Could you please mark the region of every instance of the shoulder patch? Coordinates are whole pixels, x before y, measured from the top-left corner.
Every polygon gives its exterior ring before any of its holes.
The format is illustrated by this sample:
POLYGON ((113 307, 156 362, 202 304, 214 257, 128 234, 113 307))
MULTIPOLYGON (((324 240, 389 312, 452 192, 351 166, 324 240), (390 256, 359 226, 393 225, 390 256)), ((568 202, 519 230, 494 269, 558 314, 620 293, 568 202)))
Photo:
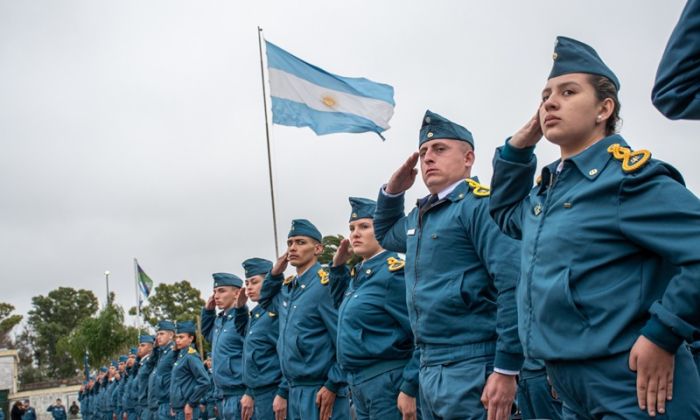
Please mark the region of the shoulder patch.
POLYGON ((622 168, 624 173, 630 173, 639 169, 647 163, 651 157, 651 152, 645 149, 642 149, 632 152, 630 148, 622 146, 616 143, 610 146, 607 150, 614 158, 622 162, 622 168))
POLYGON ((320 279, 320 283, 323 285, 327 285, 329 282, 329 276, 328 272, 323 269, 319 269, 317 273, 320 279))
POLYGON ((394 272, 403 269, 405 265, 405 261, 401 259, 393 258, 395 257, 391 257, 387 259, 388 268, 390 272, 394 272))
POLYGON ((294 275, 290 275, 283 281, 283 285, 289 285, 294 279, 294 275))
POLYGON ((487 187, 469 178, 465 180, 471 189, 474 196, 479 197, 486 197, 490 195, 490 189, 487 187))

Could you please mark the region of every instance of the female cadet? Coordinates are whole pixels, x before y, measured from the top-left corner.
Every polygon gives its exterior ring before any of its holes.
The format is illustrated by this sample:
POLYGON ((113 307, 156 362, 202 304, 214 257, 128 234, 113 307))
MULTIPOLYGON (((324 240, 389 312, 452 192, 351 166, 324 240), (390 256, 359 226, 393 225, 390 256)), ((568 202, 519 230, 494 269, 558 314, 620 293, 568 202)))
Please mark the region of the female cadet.
POLYGON ((209 389, 209 376, 194 346, 196 328, 194 322, 190 321, 177 322, 175 341, 176 354, 172 369, 170 388, 170 405, 175 414, 176 420, 192 420, 199 417, 199 403, 209 389))
POLYGON ((337 303, 341 302, 338 315, 337 358, 343 370, 347 372, 358 420, 371 419, 416 419, 416 398, 418 390, 418 353, 415 349, 406 303, 406 289, 403 271, 404 263, 397 254, 382 249, 374 235, 373 219, 376 203, 369 199, 349 197, 352 210, 349 223, 350 239, 343 239, 333 260, 330 276, 333 296, 337 303), (346 265, 351 255, 350 244, 354 253, 362 258, 362 262, 350 272, 346 265))
POLYGON ((555 48, 553 68, 544 89, 538 113, 495 153, 490 213, 505 233, 522 240, 521 280, 518 289, 519 333, 527 357, 544 358, 551 381, 564 403, 564 418, 645 418, 664 413, 670 418, 700 418, 700 380, 683 340, 693 341, 700 319, 700 201, 684 187, 681 175, 670 165, 651 158, 648 150, 633 151, 614 129, 619 118, 618 79, 590 46, 572 39, 559 37, 555 48), (537 163, 532 151, 542 135, 560 148, 561 159, 543 168, 536 187, 531 186, 537 163))

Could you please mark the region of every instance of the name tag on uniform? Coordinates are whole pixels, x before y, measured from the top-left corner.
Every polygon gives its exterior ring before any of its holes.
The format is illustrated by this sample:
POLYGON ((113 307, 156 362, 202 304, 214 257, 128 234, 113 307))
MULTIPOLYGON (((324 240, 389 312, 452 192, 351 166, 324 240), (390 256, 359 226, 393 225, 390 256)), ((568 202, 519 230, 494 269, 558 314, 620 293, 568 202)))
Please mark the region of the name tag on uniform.
POLYGON ((407 230, 407 234, 408 236, 412 236, 415 235, 415 228, 412 228, 407 230))

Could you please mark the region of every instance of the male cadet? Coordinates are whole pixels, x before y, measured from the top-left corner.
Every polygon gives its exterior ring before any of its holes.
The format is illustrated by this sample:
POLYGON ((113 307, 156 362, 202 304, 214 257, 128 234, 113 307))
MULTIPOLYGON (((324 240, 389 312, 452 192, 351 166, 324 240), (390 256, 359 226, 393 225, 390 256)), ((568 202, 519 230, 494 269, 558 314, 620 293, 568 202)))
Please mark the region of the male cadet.
POLYGON ((238 331, 244 329, 248 319, 248 312, 245 306, 245 296, 241 291, 244 282, 237 276, 227 273, 214 273, 213 277, 214 281, 213 292, 201 314, 203 336, 211 343, 215 386, 224 398, 218 405, 219 417, 228 420, 239 420, 241 412, 240 401, 245 391, 242 377, 243 363, 242 365, 243 339, 238 331), (218 317, 216 313, 216 307, 222 310, 218 317))
POLYGON ((260 301, 270 301, 279 293, 282 304, 278 306, 279 314, 279 336, 277 346, 282 372, 289 385, 289 394, 287 411, 289 420, 346 419, 350 418, 345 375, 337 364, 335 346, 337 335, 337 311, 330 291, 328 271, 322 268, 317 259, 323 250, 321 232, 306 219, 293 220, 287 243, 287 250, 277 261, 263 283, 260 301), (289 263, 296 268, 296 275, 284 280, 283 273, 289 263))
POLYGON ((149 392, 148 399, 148 403, 151 414, 153 420, 169 420, 173 418, 170 407, 170 394, 169 396, 172 367, 175 360, 174 349, 174 345, 175 324, 170 321, 163 320, 158 323, 157 329, 156 340, 157 347, 153 350, 157 357, 156 363, 149 377, 148 386, 149 392))
POLYGON ((124 389, 124 385, 126 382, 126 363, 128 360, 128 355, 120 355, 118 361, 117 373, 114 390, 112 394, 112 398, 113 414, 117 420, 121 420, 123 411, 122 406, 122 400, 124 389))
POLYGON ((244 372, 243 376, 247 391, 241 401, 243 420, 250 420, 254 414, 255 420, 275 420, 276 416, 280 418, 286 418, 286 410, 288 394, 288 388, 283 378, 277 353, 277 343, 279 333, 277 299, 260 300, 260 291, 265 277, 270 271, 272 267, 272 262, 268 260, 259 258, 251 258, 244 261, 242 265, 245 271, 245 293, 250 300, 259 304, 252 310, 247 328, 244 332, 245 341, 244 348, 244 372))
POLYGON ((427 110, 419 136, 419 147, 393 175, 380 192, 374 220, 375 236, 385 249, 406 253, 405 274, 409 315, 420 357, 419 379, 423 419, 475 419, 480 418, 505 419, 509 417, 516 389, 516 376, 523 362, 522 351, 517 334, 517 319, 514 293, 519 271, 518 243, 502 234, 488 214, 489 190, 470 177, 475 157, 473 137, 467 129, 427 110), (404 194, 414 183, 417 173, 415 167, 419 160, 424 183, 431 194, 420 200, 408 216, 404 216, 404 194))
POLYGON ((61 399, 56 399, 55 403, 48 407, 47 412, 51 412, 53 419, 58 420, 65 420, 67 417, 66 408, 62 403, 61 399))
POLYGON ((141 335, 139 338, 139 345, 137 351, 137 361, 138 369, 135 380, 134 392, 137 397, 136 402, 136 410, 137 418, 141 420, 151 420, 151 415, 148 404, 148 383, 150 375, 155 365, 153 357, 153 346, 155 339, 152 335, 141 335))
POLYGON ((193 345, 196 329, 194 322, 190 321, 177 322, 175 342, 176 360, 173 365, 170 387, 170 405, 175 414, 176 420, 192 420, 199 417, 199 404, 209 386, 209 379, 207 373, 196 349, 193 345))
POLYGON ((136 403, 139 395, 136 392, 136 377, 138 370, 138 365, 136 362, 138 348, 132 346, 127 360, 125 370, 125 376, 123 380, 124 384, 123 384, 121 401, 122 413, 120 419, 127 420, 137 420, 136 409, 136 403))
POLYGON ((102 398, 102 411, 104 419, 114 419, 114 408, 113 396, 116 386, 117 377, 118 373, 118 361, 112 360, 107 373, 107 381, 104 394, 102 398))

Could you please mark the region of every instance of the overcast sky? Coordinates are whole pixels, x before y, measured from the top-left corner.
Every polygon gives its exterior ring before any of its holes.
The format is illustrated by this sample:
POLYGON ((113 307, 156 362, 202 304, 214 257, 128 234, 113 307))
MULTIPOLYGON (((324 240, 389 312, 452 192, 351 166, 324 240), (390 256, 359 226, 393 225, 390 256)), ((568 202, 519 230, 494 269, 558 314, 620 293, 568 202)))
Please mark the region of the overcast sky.
MULTIPOLYGON (((700 190, 698 122, 669 122, 652 107, 649 97, 658 62, 685 1, 676 0, 482 1, 181 1, 0 1, 0 300, 14 304, 21 314, 30 309, 31 297, 61 286, 92 289, 103 302, 105 297, 104 270, 111 271, 110 286, 122 306, 131 307, 135 302, 133 256, 156 283, 188 280, 209 296, 212 272, 227 271, 242 275, 241 261, 251 256, 274 258, 257 31, 262 26, 267 39, 305 60, 340 75, 366 77, 395 87, 396 110, 384 142, 372 133, 317 136, 308 129, 274 126, 271 132, 280 242, 284 241, 292 218, 310 218, 324 234, 347 233, 348 195, 375 197, 380 185, 417 146, 417 133, 426 107, 466 126, 475 134, 477 161, 474 172, 484 183, 490 182, 492 152, 533 114, 550 68, 555 36, 566 35, 591 44, 621 79, 622 134, 634 148, 649 148, 654 156, 673 163, 684 175, 691 191, 700 190)), ((537 150, 540 165, 557 159, 557 149, 543 141, 537 150)), ((427 192, 420 181, 407 195, 409 205, 427 192)))

